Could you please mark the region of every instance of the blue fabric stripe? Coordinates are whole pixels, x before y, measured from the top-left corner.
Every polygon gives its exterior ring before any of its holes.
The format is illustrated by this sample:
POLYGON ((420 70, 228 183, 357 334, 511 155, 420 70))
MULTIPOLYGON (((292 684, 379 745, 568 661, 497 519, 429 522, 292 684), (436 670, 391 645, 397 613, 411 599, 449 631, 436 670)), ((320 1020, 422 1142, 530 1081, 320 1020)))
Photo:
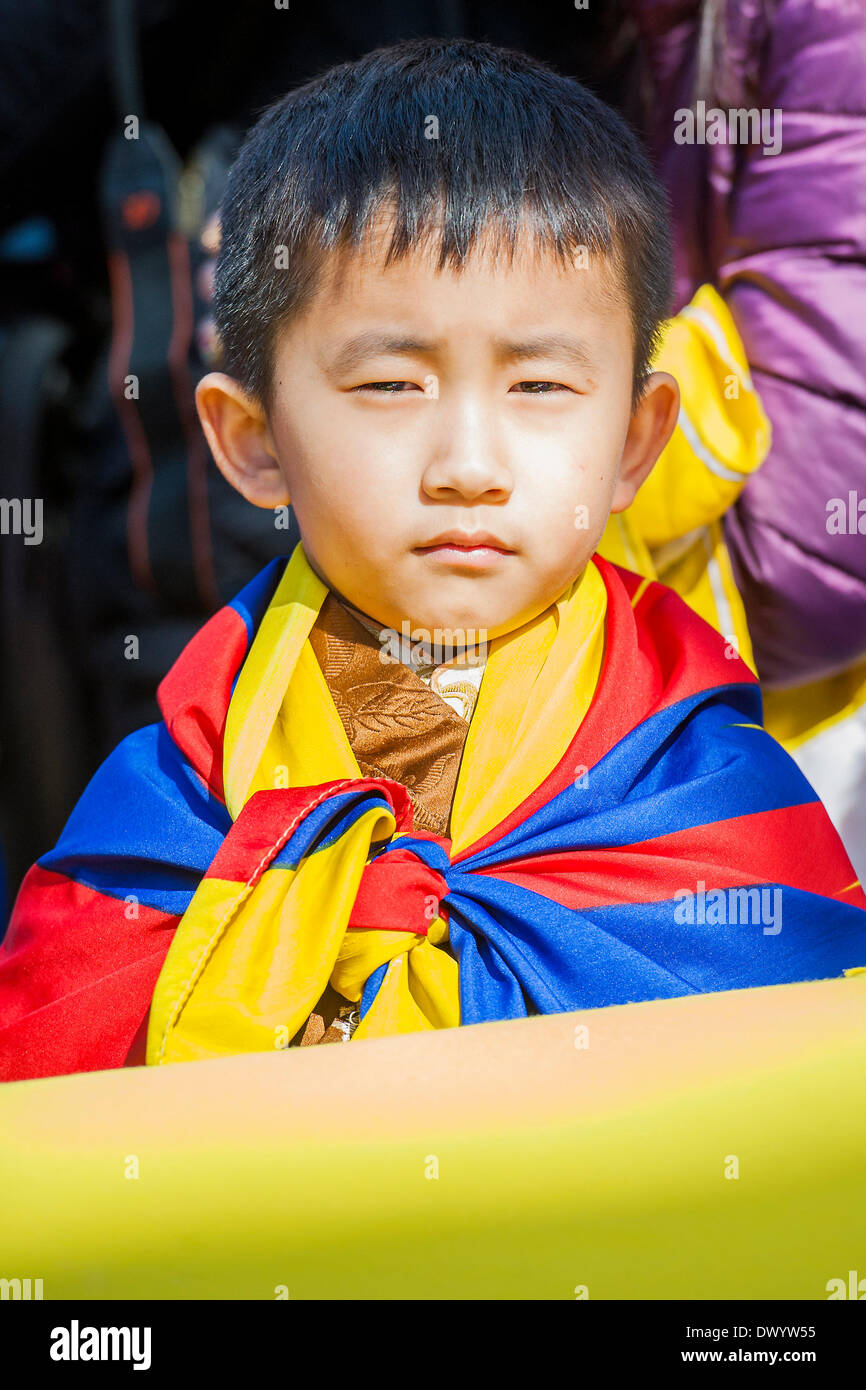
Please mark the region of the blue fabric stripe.
MULTIPOLYGON (((615 935, 636 949, 667 960, 693 989, 701 992, 762 986, 838 976, 846 969, 866 963, 866 912, 857 907, 782 884, 754 885, 762 897, 761 911, 744 911, 743 895, 735 889, 716 890, 722 913, 720 922, 682 922, 684 902, 645 903, 593 909, 583 914, 592 927, 615 935)), ((695 884, 683 885, 694 892, 695 884)))
POLYGON ((306 815, 296 830, 271 862, 269 868, 296 868, 303 856, 322 850, 334 844, 354 824, 373 807, 389 809, 385 796, 366 789, 356 791, 349 790, 331 797, 306 815))
POLYGON ((145 727, 124 739, 98 770, 80 798, 56 846, 38 861, 41 867, 64 875, 90 888, 121 898, 133 893, 144 905, 175 914, 186 910, 197 885, 232 826, 231 816, 182 756, 162 722, 145 727))
POLYGON ((272 598, 287 562, 285 556, 278 556, 269 562, 235 597, 227 606, 233 608, 242 618, 246 626, 248 648, 272 598))
POLYGON ((390 962, 385 962, 369 976, 364 986, 359 1007, 359 1016, 362 1020, 372 1004, 385 977, 390 962))
POLYGON ((858 908, 782 885, 763 885, 765 915, 743 911, 742 902, 725 889, 722 924, 687 924, 677 919, 685 904, 672 900, 574 911, 522 888, 492 879, 474 880, 471 898, 457 891, 449 895, 450 940, 459 962, 462 1023, 523 1016, 531 1012, 560 1012, 700 993, 827 978, 866 961, 866 914, 858 908))

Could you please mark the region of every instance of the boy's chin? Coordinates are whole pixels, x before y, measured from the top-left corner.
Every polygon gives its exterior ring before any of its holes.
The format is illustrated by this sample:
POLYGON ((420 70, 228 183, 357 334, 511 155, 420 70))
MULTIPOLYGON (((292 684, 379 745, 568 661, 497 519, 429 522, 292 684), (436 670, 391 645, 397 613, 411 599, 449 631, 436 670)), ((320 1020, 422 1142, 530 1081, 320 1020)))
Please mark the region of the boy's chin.
POLYGON ((449 611, 438 606, 422 607, 418 610, 423 616, 403 619, 399 632, 412 641, 427 641, 451 643, 458 646, 485 645, 495 639, 516 631, 546 610, 555 599, 547 601, 540 599, 528 609, 517 611, 509 607, 486 607, 482 605, 476 610, 463 608, 459 611, 449 611))
POLYGON ((374 585, 361 586, 347 585, 348 592, 331 586, 343 601, 391 635, 414 642, 431 642, 461 647, 472 647, 515 632, 542 614, 557 600, 576 576, 570 578, 554 592, 549 587, 521 584, 516 573, 509 583, 490 584, 483 579, 454 582, 453 578, 434 585, 408 583, 397 592, 385 583, 377 593, 374 585))

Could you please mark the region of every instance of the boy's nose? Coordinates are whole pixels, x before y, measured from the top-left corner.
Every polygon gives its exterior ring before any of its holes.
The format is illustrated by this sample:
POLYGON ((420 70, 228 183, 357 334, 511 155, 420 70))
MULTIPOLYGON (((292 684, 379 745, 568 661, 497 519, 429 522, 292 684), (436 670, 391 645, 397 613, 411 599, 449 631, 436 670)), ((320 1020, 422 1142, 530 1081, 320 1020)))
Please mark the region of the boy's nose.
POLYGON ((482 496, 491 501, 504 501, 510 496, 514 485, 513 475, 505 459, 501 441, 493 423, 479 411, 468 409, 455 414, 437 440, 424 471, 422 482, 425 493, 432 498, 441 499, 456 495, 465 500, 474 500, 482 496))
POLYGON ((511 494, 514 485, 503 470, 482 459, 442 460, 431 465, 424 472, 423 485, 425 493, 432 498, 441 499, 454 496, 470 501, 483 496, 490 501, 505 501, 511 494))

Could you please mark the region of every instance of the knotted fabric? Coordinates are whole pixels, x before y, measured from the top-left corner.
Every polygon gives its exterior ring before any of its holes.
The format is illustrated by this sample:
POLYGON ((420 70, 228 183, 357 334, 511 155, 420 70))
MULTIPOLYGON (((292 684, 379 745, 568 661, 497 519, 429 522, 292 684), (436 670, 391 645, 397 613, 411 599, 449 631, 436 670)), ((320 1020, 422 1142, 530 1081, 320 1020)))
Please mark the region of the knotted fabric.
MULTIPOLYGON (((603 656, 606 589, 597 568, 591 566, 547 612, 523 628, 493 642, 454 793, 450 838, 413 830, 413 808, 408 789, 391 779, 363 777, 309 637, 328 590, 315 575, 298 545, 264 617, 232 695, 226 726, 224 760, 225 800, 235 823, 179 924, 153 998, 146 1058, 151 1063, 273 1046, 293 1037, 329 983, 343 997, 362 1002, 357 1038, 460 1024, 458 964, 447 930, 459 853, 502 822, 523 794, 531 795, 561 758, 593 697, 603 656)), ((511 981, 505 1015, 526 1012, 518 982, 511 981)))
POLYGON ((230 697, 223 742, 224 796, 233 823, 180 920, 152 997, 146 1061, 156 1064, 287 1045, 328 985, 361 1006, 356 1039, 651 998, 832 975, 862 963, 866 950, 863 895, 825 813, 796 767, 760 727, 760 699, 750 671, 671 592, 597 560, 554 605, 520 630, 493 640, 455 790, 449 837, 414 831, 410 793, 395 780, 362 776, 308 638, 328 592, 297 547, 258 626, 230 697), (719 910, 683 921, 682 898, 691 894, 724 894, 741 885, 769 892, 773 918, 719 922, 719 910))

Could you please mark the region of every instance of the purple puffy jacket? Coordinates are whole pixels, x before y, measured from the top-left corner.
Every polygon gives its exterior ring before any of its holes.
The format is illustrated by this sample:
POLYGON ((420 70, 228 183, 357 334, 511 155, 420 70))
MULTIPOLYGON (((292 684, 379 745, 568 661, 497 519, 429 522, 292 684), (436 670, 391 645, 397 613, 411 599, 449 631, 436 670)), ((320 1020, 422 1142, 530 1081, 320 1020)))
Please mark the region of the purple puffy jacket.
POLYGON ((760 676, 766 685, 791 686, 832 674, 866 654, 866 534, 828 532, 828 503, 834 498, 862 500, 866 531, 866 0, 626 0, 638 28, 650 82, 648 139, 673 207, 676 255, 676 311, 686 303, 700 284, 710 282, 723 294, 740 332, 755 383, 773 427, 772 451, 726 519, 726 536, 746 608, 760 676), (782 112, 781 152, 765 155, 759 144, 676 144, 676 112, 702 99, 708 109, 755 108, 782 112))

